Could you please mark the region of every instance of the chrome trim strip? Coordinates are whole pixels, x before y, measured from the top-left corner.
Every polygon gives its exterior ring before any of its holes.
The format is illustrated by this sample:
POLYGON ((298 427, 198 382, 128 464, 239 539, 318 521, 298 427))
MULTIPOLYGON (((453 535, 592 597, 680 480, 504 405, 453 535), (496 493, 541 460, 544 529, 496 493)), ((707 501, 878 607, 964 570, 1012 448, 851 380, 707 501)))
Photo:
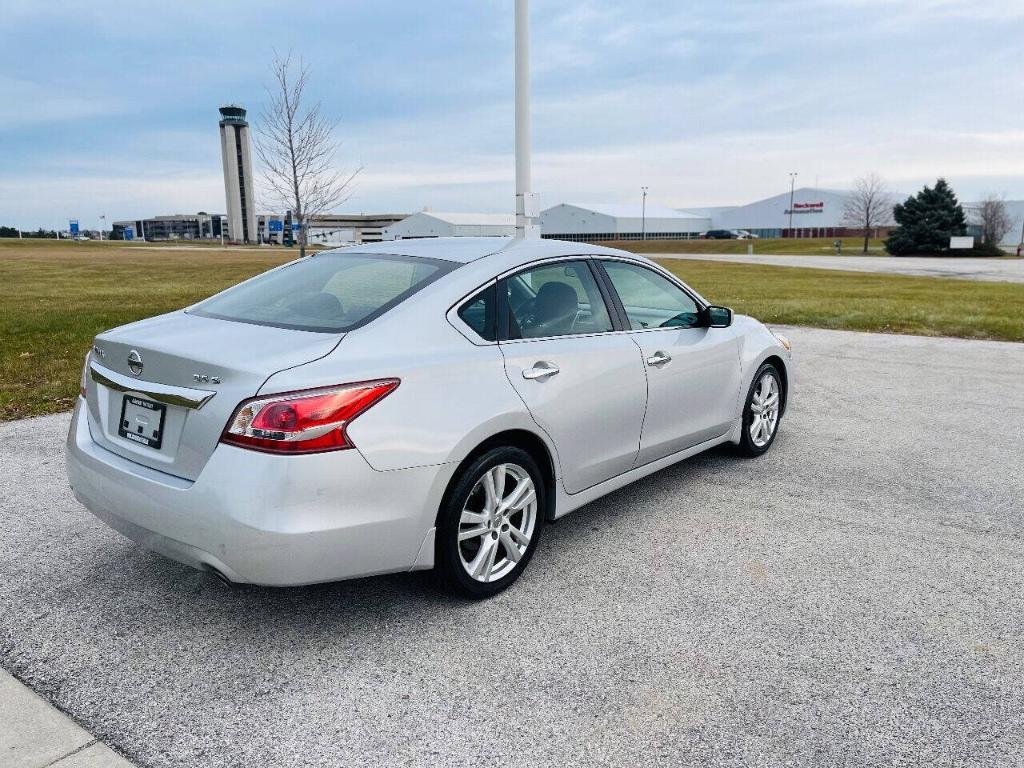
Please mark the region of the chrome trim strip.
POLYGON ((90 378, 97 383, 119 392, 132 392, 161 403, 197 410, 203 407, 217 392, 211 391, 176 387, 131 379, 91 362, 90 367, 90 378))

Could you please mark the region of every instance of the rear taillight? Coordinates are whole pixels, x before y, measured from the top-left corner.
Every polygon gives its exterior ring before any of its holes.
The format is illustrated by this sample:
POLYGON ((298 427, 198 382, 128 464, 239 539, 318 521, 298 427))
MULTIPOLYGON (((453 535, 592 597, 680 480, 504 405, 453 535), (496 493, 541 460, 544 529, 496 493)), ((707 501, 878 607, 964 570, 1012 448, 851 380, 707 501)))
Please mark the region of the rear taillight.
POLYGON ((222 442, 264 452, 294 454, 313 453, 354 448, 345 431, 347 424, 397 388, 400 380, 388 379, 256 398, 241 403, 228 424, 221 438, 222 442))
POLYGON ((87 383, 91 352, 86 354, 80 379, 80 395, 83 399, 87 397, 87 383))

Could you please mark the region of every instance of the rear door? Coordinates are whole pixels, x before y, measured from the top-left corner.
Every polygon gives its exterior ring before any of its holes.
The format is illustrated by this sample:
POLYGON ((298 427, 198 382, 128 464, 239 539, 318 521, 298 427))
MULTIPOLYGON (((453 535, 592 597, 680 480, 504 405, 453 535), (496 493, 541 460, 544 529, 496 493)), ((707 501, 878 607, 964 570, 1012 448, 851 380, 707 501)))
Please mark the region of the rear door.
POLYGON ((631 261, 600 259, 600 263, 622 306, 634 340, 641 350, 648 381, 648 400, 637 464, 644 464, 725 434, 730 429, 735 412, 741 374, 736 329, 703 327, 698 301, 680 286, 656 270, 631 261))
POLYGON ((542 263, 503 280, 499 285, 500 348, 504 356, 508 378, 529 409, 536 423, 548 433, 557 448, 565 489, 573 494, 629 470, 637 457, 647 392, 645 376, 639 349, 628 334, 619 332, 597 278, 586 258, 542 263))

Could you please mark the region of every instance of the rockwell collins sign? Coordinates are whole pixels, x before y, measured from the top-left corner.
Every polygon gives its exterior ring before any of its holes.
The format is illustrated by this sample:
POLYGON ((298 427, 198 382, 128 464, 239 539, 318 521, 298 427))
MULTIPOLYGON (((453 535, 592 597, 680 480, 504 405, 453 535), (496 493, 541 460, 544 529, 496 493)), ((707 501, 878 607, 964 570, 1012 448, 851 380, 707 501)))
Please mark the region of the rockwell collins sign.
POLYGON ((820 214, 824 212, 825 203, 822 201, 817 202, 797 202, 793 204, 793 209, 785 209, 785 214, 820 214))

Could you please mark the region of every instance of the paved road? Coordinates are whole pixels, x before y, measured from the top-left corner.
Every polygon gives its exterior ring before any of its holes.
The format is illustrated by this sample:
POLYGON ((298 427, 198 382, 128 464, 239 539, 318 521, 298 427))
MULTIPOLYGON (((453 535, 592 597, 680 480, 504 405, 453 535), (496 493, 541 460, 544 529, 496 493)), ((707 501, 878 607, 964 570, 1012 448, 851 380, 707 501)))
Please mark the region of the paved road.
POLYGON ((103 739, 148 766, 587 765, 1019 765, 1024 759, 1024 429, 1024 345, 791 329, 801 367, 798 393, 773 451, 754 462, 716 452, 672 468, 597 502, 550 528, 524 580, 487 604, 463 603, 434 593, 424 575, 405 575, 303 589, 226 589, 210 577, 147 553, 94 521, 66 491, 60 444, 69 419, 61 415, 0 426, 0 662, 103 739))
POLYGON ((938 277, 1001 282, 1024 282, 1024 259, 902 257, 864 256, 741 255, 733 254, 645 254, 652 258, 674 258, 797 267, 938 277))

